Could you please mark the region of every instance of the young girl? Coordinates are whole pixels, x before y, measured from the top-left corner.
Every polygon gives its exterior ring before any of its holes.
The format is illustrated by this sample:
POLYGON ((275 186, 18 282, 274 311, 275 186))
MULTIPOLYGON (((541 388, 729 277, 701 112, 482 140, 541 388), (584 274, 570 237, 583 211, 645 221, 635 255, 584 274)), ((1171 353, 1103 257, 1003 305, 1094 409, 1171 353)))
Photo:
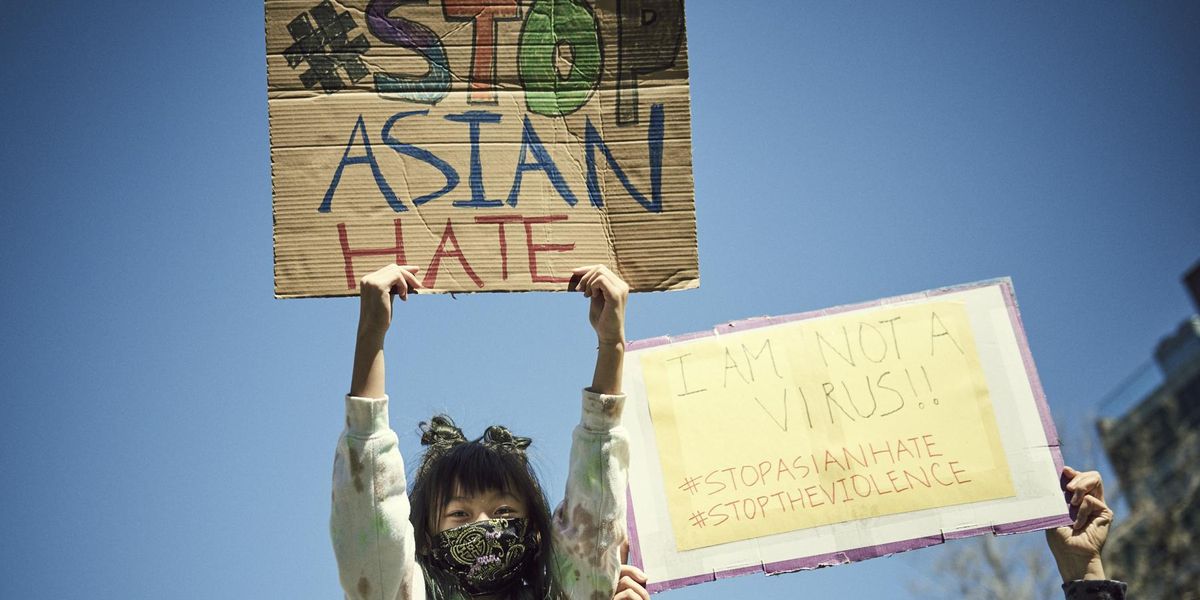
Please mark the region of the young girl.
POLYGON ((346 598, 456 600, 471 597, 522 600, 593 598, 645 598, 645 576, 633 568, 622 568, 620 554, 625 538, 625 495, 629 443, 619 423, 624 399, 620 388, 624 343, 624 315, 629 286, 604 266, 577 268, 573 280, 591 302, 589 315, 599 346, 592 385, 583 392, 582 420, 574 433, 566 495, 553 516, 523 452, 531 441, 492 426, 478 440, 468 441, 450 419, 440 416, 422 425, 422 443, 428 447, 413 484, 411 515, 403 461, 397 449, 397 437, 388 425, 388 399, 384 391, 383 341, 392 317, 392 293, 404 300, 418 285, 414 267, 391 265, 362 278, 360 316, 350 394, 346 398, 346 427, 337 446, 333 478, 331 535, 346 598))

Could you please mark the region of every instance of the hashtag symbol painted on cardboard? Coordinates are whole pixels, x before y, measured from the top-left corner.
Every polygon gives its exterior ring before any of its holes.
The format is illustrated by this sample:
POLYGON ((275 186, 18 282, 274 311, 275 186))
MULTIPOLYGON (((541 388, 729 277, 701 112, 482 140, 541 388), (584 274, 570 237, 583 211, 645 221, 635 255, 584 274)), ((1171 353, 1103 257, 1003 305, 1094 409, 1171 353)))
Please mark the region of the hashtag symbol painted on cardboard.
POLYGON ((703 511, 699 511, 692 514, 690 518, 691 523, 693 527, 703 528, 706 526, 707 518, 703 511))
POLYGON ((680 490, 687 492, 693 495, 698 491, 698 482, 700 481, 700 477, 685 477, 683 485, 678 486, 680 490))
POLYGON ((371 46, 363 33, 351 39, 350 34, 358 27, 349 11, 338 13, 330 0, 325 0, 316 6, 292 20, 287 27, 294 43, 285 50, 283 54, 289 66, 294 69, 304 63, 308 68, 300 74, 300 80, 306 89, 311 89, 319 85, 325 93, 333 93, 344 88, 345 84, 339 73, 340 68, 352 82, 357 82, 368 75, 368 70, 361 57, 371 46))

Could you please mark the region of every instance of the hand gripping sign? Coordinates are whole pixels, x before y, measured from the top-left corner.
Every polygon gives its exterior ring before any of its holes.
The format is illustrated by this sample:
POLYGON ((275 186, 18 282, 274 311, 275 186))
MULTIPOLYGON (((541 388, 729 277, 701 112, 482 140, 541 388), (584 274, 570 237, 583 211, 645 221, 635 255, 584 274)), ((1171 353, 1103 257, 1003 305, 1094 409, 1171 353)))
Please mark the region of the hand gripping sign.
POLYGON ((691 161, 688 65, 682 0, 347 0, 266 0, 266 20, 269 106, 274 203, 275 293, 280 297, 354 295, 360 276, 392 261, 419 266, 425 287, 445 291, 562 290, 573 265, 603 263, 620 272, 634 290, 682 289, 699 285, 691 161))
POLYGON ((1015 533, 1070 523, 1057 477, 1062 465, 1057 436, 1026 343, 1010 281, 998 280, 810 313, 729 323, 703 333, 633 342, 626 360, 624 388, 629 396, 624 418, 631 435, 630 509, 631 559, 653 577, 648 588, 657 591, 752 572, 778 573, 866 559, 982 533, 1015 533))

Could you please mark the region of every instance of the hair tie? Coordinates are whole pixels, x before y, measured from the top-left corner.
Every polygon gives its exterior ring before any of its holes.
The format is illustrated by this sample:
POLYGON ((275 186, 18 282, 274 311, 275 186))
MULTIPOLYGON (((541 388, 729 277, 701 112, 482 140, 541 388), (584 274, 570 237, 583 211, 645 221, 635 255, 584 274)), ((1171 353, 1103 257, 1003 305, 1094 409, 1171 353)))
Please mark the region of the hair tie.
POLYGON ((421 433, 421 445, 429 446, 433 449, 440 450, 446 450, 467 441, 461 429, 457 427, 449 417, 444 415, 436 415, 428 422, 421 422, 419 426, 421 433))
POLYGON ((468 441, 461 431, 447 415, 436 415, 428 422, 422 422, 418 425, 421 432, 420 440, 423 445, 428 447, 423 455, 418 471, 418 478, 422 478, 427 471, 441 458, 451 451, 455 447, 468 441))
POLYGON ((518 453, 523 455, 526 448, 531 445, 532 439, 525 437, 515 436, 506 428, 502 426, 494 425, 487 428, 482 436, 481 441, 484 445, 508 452, 518 453))

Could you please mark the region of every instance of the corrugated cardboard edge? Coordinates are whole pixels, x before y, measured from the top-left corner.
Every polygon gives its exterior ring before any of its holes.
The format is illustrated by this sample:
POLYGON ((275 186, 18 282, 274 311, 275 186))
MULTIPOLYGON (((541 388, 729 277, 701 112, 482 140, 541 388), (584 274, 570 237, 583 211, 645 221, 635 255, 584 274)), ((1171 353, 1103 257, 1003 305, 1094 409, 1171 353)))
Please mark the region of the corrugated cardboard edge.
MULTIPOLYGON (((278 299, 289 298, 295 296, 280 295, 279 288, 278 233, 275 201, 274 196, 276 173, 275 156, 273 152, 268 151, 270 159, 272 242, 272 286, 274 297, 278 299)), ((263 54, 264 76, 269 80, 268 67, 269 69, 269 23, 267 3, 263 2, 263 54)), ((274 133, 269 125, 271 121, 270 85, 267 85, 266 105, 268 124, 268 149, 275 147, 273 141, 274 133)))
MULTIPOLYGON (((568 291, 567 284, 563 283, 561 289, 497 289, 458 291, 433 288, 422 288, 410 293, 430 295, 475 295, 525 293, 549 293, 554 294, 568 291)), ((693 279, 679 281, 666 288, 656 289, 631 290, 631 293, 656 293, 680 291, 699 288, 701 280, 697 277, 693 279)), ((343 294, 280 294, 276 290, 275 299, 322 298, 335 298, 356 297, 360 294, 356 291, 343 294)))
MULTIPOLYGON (((663 336, 630 342, 627 349, 631 352, 679 342, 854 311, 940 296, 952 293, 995 286, 1000 287, 1043 427, 1046 444, 1059 473, 1064 466, 1057 433, 1033 359, 1018 308, 1011 277, 1003 277, 866 302, 774 317, 755 317, 718 325, 711 330, 694 332, 677 336, 663 336)), ((774 575, 862 561, 940 544, 946 541, 986 534, 1005 535, 1029 532, 1067 525, 1072 522, 1067 513, 1067 502, 1064 497, 1063 514, 1048 517, 948 531, 938 534, 825 554, 803 556, 783 561, 748 565, 665 581, 651 582, 645 587, 650 593, 654 593, 722 579, 761 572, 767 575, 774 575)), ((631 491, 627 489, 627 522, 630 547, 629 563, 644 568, 631 491)))

